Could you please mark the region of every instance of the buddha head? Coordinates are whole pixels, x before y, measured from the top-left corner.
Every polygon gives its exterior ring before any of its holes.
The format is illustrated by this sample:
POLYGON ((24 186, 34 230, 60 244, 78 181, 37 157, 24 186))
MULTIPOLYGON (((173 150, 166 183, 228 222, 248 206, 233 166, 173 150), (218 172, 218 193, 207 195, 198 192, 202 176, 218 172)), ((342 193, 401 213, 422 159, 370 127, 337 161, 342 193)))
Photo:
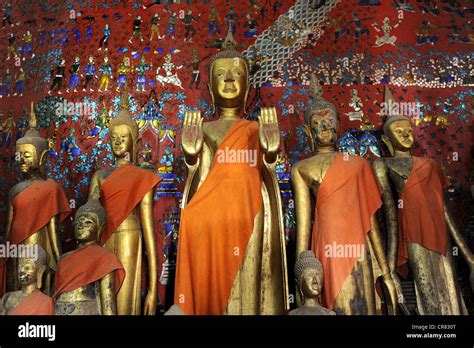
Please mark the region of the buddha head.
POLYGON ((381 136, 382 140, 386 145, 392 157, 395 153, 395 151, 404 152, 409 152, 414 144, 414 132, 413 127, 409 119, 403 115, 398 115, 392 112, 392 106, 396 104, 390 90, 386 85, 385 90, 385 105, 387 117, 384 123, 383 130, 384 134, 381 136))
POLYGON ((209 72, 209 88, 213 106, 219 108, 244 108, 244 113, 250 85, 249 76, 249 63, 246 57, 235 49, 236 44, 232 34, 232 30, 229 30, 226 38, 223 44, 223 49, 212 57, 209 72))
POLYGON ((323 270, 321 262, 315 257, 312 251, 307 250, 300 253, 295 265, 295 273, 296 283, 302 297, 304 303, 308 299, 313 299, 317 300, 319 298, 323 284, 323 270))
POLYGON ((98 240, 106 222, 106 212, 97 199, 89 199, 89 201, 78 209, 76 213, 75 222, 75 237, 78 242, 83 244, 98 240))
POLYGON ((47 268, 47 255, 45 250, 39 245, 36 245, 31 247, 37 248, 37 253, 36 258, 27 257, 23 257, 19 258, 18 263, 18 271, 19 283, 21 287, 29 286, 30 285, 35 284, 37 289, 41 289, 43 275, 47 268))
POLYGON ((48 142, 45 138, 41 137, 39 130, 37 128, 37 122, 34 110, 34 104, 32 101, 31 106, 31 116, 29 125, 29 129, 22 138, 18 139, 16 143, 16 158, 18 159, 20 172, 27 178, 30 178, 38 175, 43 177, 45 174, 45 166, 48 154, 48 142))
POLYGON ((109 124, 109 139, 113 154, 116 159, 126 159, 133 164, 135 164, 137 160, 140 141, 139 134, 139 129, 137 123, 130 117, 128 95, 125 91, 122 96, 121 104, 119 113, 117 117, 112 119, 109 124))
POLYGON ((335 146, 337 139, 337 133, 339 121, 337 116, 337 112, 335 106, 323 98, 323 90, 316 76, 313 74, 311 78, 310 87, 310 92, 313 98, 311 103, 305 112, 305 130, 307 135, 311 138, 313 150, 315 145, 318 147, 322 147, 335 146))

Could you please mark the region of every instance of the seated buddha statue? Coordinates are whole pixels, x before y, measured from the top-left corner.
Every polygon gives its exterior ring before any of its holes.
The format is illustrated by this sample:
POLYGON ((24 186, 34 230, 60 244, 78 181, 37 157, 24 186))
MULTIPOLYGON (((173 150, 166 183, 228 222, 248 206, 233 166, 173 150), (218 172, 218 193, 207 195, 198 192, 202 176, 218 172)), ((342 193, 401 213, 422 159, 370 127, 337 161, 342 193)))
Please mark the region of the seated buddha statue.
POLYGON ((36 252, 35 257, 21 257, 18 261, 18 282, 20 286, 20 290, 6 293, 0 300, 0 315, 54 315, 54 310, 53 299, 41 292, 43 275, 48 267, 47 254, 41 246, 35 244, 36 252))
POLYGON ((180 222, 174 304, 186 315, 286 314, 288 307, 286 259, 280 194, 275 169, 280 143, 280 136, 276 108, 262 108, 258 122, 248 121, 243 117, 249 89, 249 66, 247 58, 235 49, 233 44, 232 31, 229 31, 223 49, 212 57, 209 72, 209 88, 213 106, 218 115, 216 120, 205 123, 200 111, 187 111, 184 118, 182 142, 188 174, 184 191, 180 222))
POLYGON ((298 308, 290 312, 289 315, 335 315, 336 313, 320 305, 320 295, 324 279, 322 265, 320 261, 314 257, 314 252, 307 250, 301 253, 298 258, 295 265, 295 275, 296 285, 302 300, 302 305, 298 308))

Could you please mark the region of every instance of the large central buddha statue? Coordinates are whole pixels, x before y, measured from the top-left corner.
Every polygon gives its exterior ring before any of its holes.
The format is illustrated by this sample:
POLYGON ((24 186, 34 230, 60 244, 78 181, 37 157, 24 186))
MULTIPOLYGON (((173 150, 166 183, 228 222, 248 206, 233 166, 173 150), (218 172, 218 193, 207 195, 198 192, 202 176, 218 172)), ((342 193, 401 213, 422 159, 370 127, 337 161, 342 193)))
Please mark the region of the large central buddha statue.
POLYGON ((118 315, 137 315, 141 313, 142 259, 144 253, 142 249, 142 235, 144 241, 148 264, 148 291, 144 305, 144 315, 155 315, 158 298, 158 264, 153 217, 153 200, 155 187, 161 179, 151 171, 139 168, 136 165, 140 140, 138 126, 136 122, 130 117, 128 96, 125 92, 122 97, 121 108, 118 116, 110 121, 109 128, 109 139, 116 164, 112 169, 102 169, 96 172, 91 181, 89 198, 99 199, 106 211, 107 223, 99 238, 99 244, 115 253, 125 269, 125 278, 116 298, 118 315))
POLYGON ((245 56, 235 50, 230 30, 222 50, 212 57, 210 68, 209 88, 214 108, 218 115, 218 119, 204 123, 200 111, 187 111, 184 118, 182 142, 188 173, 184 193, 180 224, 175 292, 175 304, 187 315, 285 314, 288 308, 285 244, 282 219, 280 194, 275 172, 275 167, 280 144, 278 121, 275 108, 262 108, 258 122, 244 120, 245 106, 249 90, 249 64, 245 56))

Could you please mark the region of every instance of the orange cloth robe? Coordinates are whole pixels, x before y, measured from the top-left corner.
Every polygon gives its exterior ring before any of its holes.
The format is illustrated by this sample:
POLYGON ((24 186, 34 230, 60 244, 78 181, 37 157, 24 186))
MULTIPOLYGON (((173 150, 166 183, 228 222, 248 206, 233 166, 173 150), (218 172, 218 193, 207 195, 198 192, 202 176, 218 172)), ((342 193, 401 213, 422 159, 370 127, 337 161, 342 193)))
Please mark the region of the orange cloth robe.
POLYGON ((161 180, 158 176, 151 171, 139 168, 133 165, 122 165, 114 170, 104 181, 101 186, 101 201, 106 211, 107 219, 107 223, 105 228, 100 237, 100 245, 105 244, 110 237, 149 191, 151 191, 161 180))
MULTIPOLYGON (((367 160, 354 156, 345 156, 339 152, 328 170, 318 190, 314 217, 312 247, 316 257, 321 261, 324 271, 324 281, 321 299, 325 307, 332 309, 345 280, 350 274, 358 259, 357 255, 341 257, 326 256, 326 247, 351 245, 366 248, 366 237, 371 227, 371 216, 382 206, 381 192, 371 166, 367 160)), ((333 256, 337 251, 332 249, 333 256)))
MULTIPOLYGON (((7 240, 12 244, 19 244, 47 225, 54 216, 59 215, 59 219, 60 223, 64 221, 71 211, 67 198, 61 186, 51 179, 43 180, 39 180, 35 181, 29 186, 19 193, 13 198, 11 203, 13 208, 13 219, 10 231, 7 240)), ((6 265, 7 259, 3 258, 0 261, 0 280, 1 282, 0 295, 6 290, 6 265)))
POLYGON ((242 262, 250 236, 253 232, 254 220, 263 205, 261 190, 262 186, 261 165, 262 166, 257 123, 239 119, 231 127, 216 152, 209 174, 187 205, 181 212, 175 293, 175 303, 188 315, 223 315, 227 306, 232 286, 242 262), (220 150, 229 152, 233 150, 255 151, 257 164, 253 167, 247 163, 231 163, 218 161, 220 150))
POLYGON ((398 210, 399 232, 398 258, 397 263, 399 272, 406 277, 409 268, 405 267, 409 259, 408 255, 407 242, 416 243, 427 249, 446 255, 448 240, 448 236, 444 211, 444 191, 451 185, 444 174, 440 165, 435 160, 413 156, 413 163, 410 175, 400 195, 402 205, 398 210))
POLYGON ((40 291, 36 290, 29 295, 20 302, 14 309, 9 312, 9 315, 54 315, 54 306, 52 298, 44 294, 40 291))
POLYGON ((124 268, 115 254, 94 243, 74 251, 67 255, 58 263, 58 267, 55 276, 55 293, 53 297, 55 300, 62 293, 74 290, 81 287, 99 280, 111 272, 115 271, 115 285, 117 293, 121 286, 125 276, 124 268))

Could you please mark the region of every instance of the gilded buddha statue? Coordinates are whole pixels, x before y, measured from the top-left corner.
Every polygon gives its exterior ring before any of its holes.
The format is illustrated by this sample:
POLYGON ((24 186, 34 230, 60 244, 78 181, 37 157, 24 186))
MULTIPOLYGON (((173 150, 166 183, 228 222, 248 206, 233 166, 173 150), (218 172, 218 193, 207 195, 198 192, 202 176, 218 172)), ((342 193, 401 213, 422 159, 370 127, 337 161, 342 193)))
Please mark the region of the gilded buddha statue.
POLYGON ((112 252, 97 244, 98 237, 106 224, 106 214, 104 209, 97 200, 91 199, 77 210, 75 218, 75 237, 78 243, 77 249, 64 254, 59 261, 55 278, 55 315, 117 315, 116 294, 122 284, 125 277, 125 271, 117 256, 112 252))
POLYGON ((296 215, 297 256, 305 250, 312 250, 323 265, 324 277, 321 304, 338 314, 378 314, 375 287, 376 276, 381 276, 389 292, 392 312, 396 312, 397 298, 393 282, 391 278, 375 214, 382 204, 380 193, 374 173, 368 161, 360 157, 336 152, 336 146, 338 123, 337 111, 334 105, 324 99, 322 88, 314 74, 311 79, 311 93, 314 99, 305 114, 305 130, 317 150, 314 156, 297 162, 292 169, 292 184, 295 197, 296 215), (312 211, 312 198, 316 202, 312 211))
MULTIPOLYGON (((411 149, 414 143, 414 129, 409 119, 402 115, 393 114, 389 108, 387 118, 384 124, 382 139, 387 146, 392 157, 375 160, 374 167, 378 179, 383 191, 383 198, 388 235, 388 259, 390 268, 396 287, 401 288, 398 274, 406 277, 409 273, 414 280, 418 314, 438 315, 459 314, 468 314, 457 281, 451 237, 466 260, 471 272, 471 285, 474 289, 474 257, 456 225, 455 221, 444 200, 444 192, 450 184, 439 163, 429 158, 412 156, 411 149)), ((395 105, 391 91, 386 86, 385 93, 385 106, 395 105)))
POLYGON ((218 119, 214 121, 204 122, 200 111, 187 111, 184 118, 182 142, 188 174, 184 191, 180 225, 174 302, 185 315, 285 314, 288 309, 286 258, 280 194, 275 169, 280 143, 280 136, 276 108, 262 108, 258 123, 243 119, 249 88, 249 65, 246 57, 234 49, 233 31, 229 31, 222 50, 212 57, 209 73, 209 90, 218 119))
POLYGON ((18 261, 18 282, 20 286, 20 290, 6 293, 0 301, 0 315, 54 315, 54 308, 53 299, 41 292, 43 275, 48 267, 47 254, 41 246, 35 245, 37 251, 35 257, 21 257, 18 261))
MULTIPOLYGON (((30 129, 16 142, 16 155, 23 180, 11 189, 8 199, 8 209, 6 223, 6 234, 4 241, 14 245, 40 245, 46 252, 49 266, 45 272, 42 290, 47 294, 51 294, 52 279, 61 250, 61 243, 59 235, 59 225, 67 216, 71 210, 69 203, 61 186, 51 179, 47 179, 45 167, 49 152, 47 140, 41 136, 37 126, 33 103, 31 103, 31 112, 30 129)), ((2 282, 0 292, 7 291, 14 291, 19 289, 17 259, 11 258, 7 259, 0 259, 0 278, 2 282)))
POLYGON ((142 248, 142 236, 143 236, 148 262, 148 290, 144 305, 144 315, 155 315, 158 298, 158 260, 153 219, 153 204, 154 190, 160 179, 154 172, 136 167, 140 141, 137 123, 130 116, 128 108, 128 97, 125 92, 122 97, 121 108, 118 116, 109 122, 109 139, 116 164, 112 169, 101 169, 94 174, 91 181, 89 197, 99 199, 106 210, 107 224, 99 238, 99 244, 116 254, 125 269, 125 279, 117 295, 117 314, 122 315, 137 315, 141 313, 142 258, 144 252, 142 248))
POLYGON ((297 309, 290 311, 289 315, 335 315, 336 313, 320 305, 320 296, 324 279, 323 268, 321 262, 315 257, 313 252, 309 250, 305 250, 299 255, 295 265, 295 275, 296 285, 302 301, 302 305, 297 309))

